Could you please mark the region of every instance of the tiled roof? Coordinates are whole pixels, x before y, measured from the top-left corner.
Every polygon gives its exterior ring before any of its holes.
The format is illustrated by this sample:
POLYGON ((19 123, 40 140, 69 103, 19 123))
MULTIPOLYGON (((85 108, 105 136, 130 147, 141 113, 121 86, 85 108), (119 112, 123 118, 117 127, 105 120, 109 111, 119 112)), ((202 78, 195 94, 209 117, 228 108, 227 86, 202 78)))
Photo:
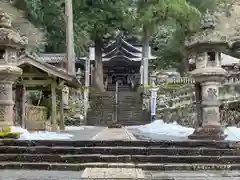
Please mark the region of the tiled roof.
MULTIPOLYGON (((41 62, 52 63, 59 63, 63 61, 67 62, 65 61, 67 61, 66 54, 64 53, 42 53, 38 55, 38 60, 43 61, 41 62)), ((82 58, 77 57, 76 56, 75 61, 78 62, 80 61, 85 59, 82 58)))
POLYGON ((43 62, 50 63, 59 63, 63 61, 66 61, 66 54, 64 53, 54 54, 50 53, 52 54, 40 54, 38 59, 43 62))

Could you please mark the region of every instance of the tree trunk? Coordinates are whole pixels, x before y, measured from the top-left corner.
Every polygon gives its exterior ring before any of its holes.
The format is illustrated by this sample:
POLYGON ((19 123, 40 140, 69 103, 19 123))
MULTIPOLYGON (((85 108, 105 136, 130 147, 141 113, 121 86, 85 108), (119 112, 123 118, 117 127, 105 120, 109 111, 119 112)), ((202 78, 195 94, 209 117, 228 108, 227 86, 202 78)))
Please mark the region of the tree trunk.
POLYGON ((102 54, 102 47, 103 43, 102 42, 102 38, 98 36, 96 36, 95 39, 95 61, 94 76, 94 80, 93 84, 96 89, 101 92, 105 92, 104 84, 103 79, 103 71, 102 54))
POLYGON ((187 58, 189 58, 187 50, 184 48, 183 52, 184 50, 183 54, 183 58, 182 62, 183 60, 182 67, 183 68, 181 68, 183 73, 185 74, 186 73, 189 71, 189 59, 187 58))
POLYGON ((147 86, 149 82, 148 81, 149 77, 148 76, 149 72, 148 74, 149 69, 148 71, 149 63, 149 52, 150 54, 149 49, 149 36, 148 27, 144 26, 143 29, 143 40, 142 38, 143 44, 142 55, 143 59, 142 60, 142 64, 144 69, 143 70, 143 85, 146 86, 147 86))

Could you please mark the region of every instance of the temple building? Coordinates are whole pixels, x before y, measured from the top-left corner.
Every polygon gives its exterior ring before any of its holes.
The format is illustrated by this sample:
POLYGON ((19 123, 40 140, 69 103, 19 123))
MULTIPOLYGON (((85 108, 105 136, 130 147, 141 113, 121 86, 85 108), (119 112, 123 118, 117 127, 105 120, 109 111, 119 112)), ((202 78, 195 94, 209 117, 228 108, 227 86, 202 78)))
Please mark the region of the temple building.
MULTIPOLYGON (((103 65, 104 83, 108 83, 109 89, 111 89, 111 85, 115 85, 118 80, 124 86, 128 86, 131 80, 135 86, 137 86, 144 83, 142 77, 144 67, 142 61, 142 46, 135 46, 125 41, 122 37, 118 37, 117 39, 110 43, 105 47, 103 48, 102 57, 103 65)), ((85 74, 83 73, 86 69, 87 61, 90 60, 90 69, 89 73, 90 79, 90 86, 93 79, 92 75, 95 64, 95 47, 89 47, 89 57, 76 57, 75 62, 76 73, 80 69, 82 73, 83 78, 85 74)), ((59 54, 40 54, 38 58, 42 61, 58 67, 59 68, 66 69, 66 56, 63 52, 59 54)), ((152 60, 157 58, 151 54, 151 48, 149 48, 150 55, 148 59, 151 61, 152 60)), ((84 78, 81 79, 84 83, 84 78)))
MULTIPOLYGON (((108 84, 110 86, 116 84, 117 81, 121 82, 122 85, 128 85, 132 82, 131 81, 137 86, 143 83, 142 74, 143 74, 142 51, 142 47, 140 46, 135 46, 125 41, 122 37, 118 37, 115 41, 112 42, 103 49, 102 58, 103 64, 104 82, 108 84)), ((91 67, 91 73, 94 67, 95 53, 95 48, 90 46, 89 51, 89 55, 91 67)), ((151 49, 149 46, 149 60, 156 59, 156 57, 151 54, 151 49)), ((81 61, 76 62, 76 67, 79 68, 81 67, 81 61)))

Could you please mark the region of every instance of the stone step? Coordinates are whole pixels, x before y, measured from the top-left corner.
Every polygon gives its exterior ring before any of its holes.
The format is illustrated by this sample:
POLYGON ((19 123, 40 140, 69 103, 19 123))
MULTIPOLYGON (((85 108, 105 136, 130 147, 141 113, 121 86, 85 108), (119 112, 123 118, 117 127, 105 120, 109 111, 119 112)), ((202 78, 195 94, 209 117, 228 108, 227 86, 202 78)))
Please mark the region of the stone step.
POLYGON ((225 164, 186 164, 182 163, 174 164, 175 163, 170 164, 150 163, 77 163, 73 164, 65 163, 57 163, 39 162, 35 162, 31 163, 27 162, 12 162, 8 161, 6 162, 0 162, 0 169, 19 169, 40 170, 49 170, 70 171, 78 171, 83 170, 86 168, 140 168, 144 170, 159 171, 183 171, 212 170, 240 170, 240 164, 231 164, 227 165, 225 164))
POLYGON ((70 154, 61 155, 57 154, 0 154, 0 162, 4 161, 4 162, 8 161, 15 162, 34 162, 69 163, 86 163, 95 162, 124 163, 163 163, 177 163, 182 162, 180 163, 199 164, 203 163, 206 164, 240 164, 240 156, 185 156, 153 155, 113 155, 91 154, 80 154, 76 155, 70 154))
POLYGON ((216 148, 221 149, 234 148, 238 148, 240 144, 239 143, 238 141, 234 142, 235 141, 220 141, 202 140, 194 141, 196 140, 174 141, 151 141, 143 140, 129 141, 125 140, 97 141, 93 141, 89 140, 83 141, 79 141, 57 140, 21 140, 7 139, 4 139, 0 140, 0 146, 25 146, 29 147, 42 146, 48 146, 53 147, 51 146, 72 147, 98 147, 96 146, 105 147, 121 146, 128 147, 149 147, 147 148, 155 147, 159 147, 163 148, 170 147, 181 148, 179 147, 189 148, 187 147, 196 148, 216 148))
POLYGON ((20 146, 0 146, 0 154, 56 154, 62 155, 67 154, 90 154, 113 155, 120 155, 124 154, 131 155, 164 155, 175 156, 173 155, 180 156, 187 156, 191 155, 196 156, 240 156, 240 151, 237 149, 233 149, 227 148, 229 149, 206 148, 178 148, 170 147, 172 148, 149 147, 150 148, 142 147, 120 147, 122 146, 114 147, 60 147, 56 147, 38 146, 34 147, 20 146))

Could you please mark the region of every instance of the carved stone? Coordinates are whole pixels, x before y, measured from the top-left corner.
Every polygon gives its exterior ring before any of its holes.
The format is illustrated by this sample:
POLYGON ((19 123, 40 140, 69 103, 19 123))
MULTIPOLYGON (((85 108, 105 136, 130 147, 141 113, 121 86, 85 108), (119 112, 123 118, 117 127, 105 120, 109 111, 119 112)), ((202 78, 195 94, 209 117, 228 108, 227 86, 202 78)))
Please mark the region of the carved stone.
POLYGON ((17 51, 23 48, 27 45, 27 39, 23 37, 21 37, 18 33, 11 29, 12 27, 10 19, 10 17, 0 9, 0 43, 2 52, 4 52, 0 60, 0 128, 7 127, 8 127, 13 124, 13 100, 12 85, 17 78, 22 74, 22 69, 16 66, 17 55, 17 51))

